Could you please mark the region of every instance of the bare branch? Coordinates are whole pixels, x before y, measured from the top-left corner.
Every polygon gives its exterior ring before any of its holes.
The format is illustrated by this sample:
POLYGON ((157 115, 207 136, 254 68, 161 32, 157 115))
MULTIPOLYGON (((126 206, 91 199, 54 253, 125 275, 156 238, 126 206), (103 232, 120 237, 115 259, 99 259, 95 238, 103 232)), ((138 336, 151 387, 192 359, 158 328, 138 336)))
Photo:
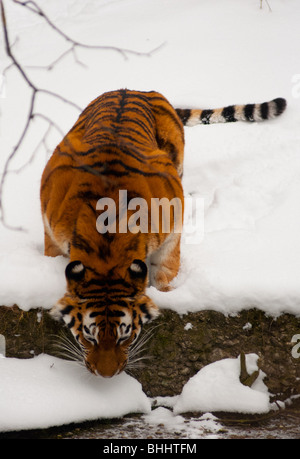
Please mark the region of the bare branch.
MULTIPOLYGON (((5 163, 0 182, 0 221, 7 227, 18 230, 21 228, 15 228, 8 225, 5 220, 3 204, 3 190, 7 174, 10 172, 15 172, 20 171, 25 167, 32 162, 36 153, 42 144, 46 147, 46 140, 52 128, 58 131, 63 138, 64 134, 58 125, 49 118, 43 114, 34 112, 37 96, 41 93, 57 99, 71 106, 77 110, 82 112, 82 108, 72 101, 50 90, 37 87, 33 82, 17 58, 12 50, 13 44, 10 42, 3 0, 0 0, 1 15, 1 19, 3 27, 5 48, 7 55, 12 62, 6 67, 5 72, 14 67, 18 70, 22 78, 27 84, 31 91, 31 95, 29 109, 26 122, 19 138, 16 144, 13 148, 5 163), (38 117, 44 119, 48 124, 48 128, 36 147, 27 163, 18 169, 10 170, 10 165, 20 148, 28 131, 33 119, 38 117)), ((100 50, 113 51, 119 53, 126 59, 131 55, 149 57, 162 48, 163 44, 148 52, 140 52, 133 50, 111 46, 93 45, 85 44, 71 38, 58 27, 39 6, 35 1, 31 0, 26 1, 16 0, 12 0, 13 3, 23 7, 42 18, 52 29, 66 41, 72 45, 63 52, 50 64, 42 68, 47 70, 51 70, 62 60, 71 53, 76 63, 82 66, 86 66, 78 58, 76 52, 78 48, 100 50)))
POLYGON ((62 138, 65 134, 62 130, 59 125, 58 125, 52 120, 48 117, 43 114, 39 113, 35 113, 32 115, 32 119, 37 118, 39 118, 45 121, 46 121, 47 125, 46 131, 37 144, 32 153, 29 159, 29 160, 17 169, 13 169, 8 172, 12 173, 16 173, 17 174, 24 170, 27 166, 31 164, 34 159, 37 152, 41 146, 44 146, 45 150, 49 153, 49 149, 46 144, 47 139, 52 129, 54 129, 58 131, 62 138))
MULTIPOLYGON (((40 7, 36 2, 32 0, 25 1, 15 0, 11 0, 17 4, 25 7, 29 10, 41 17, 43 17, 50 27, 72 45, 68 52, 74 51, 76 47, 88 49, 103 50, 113 51, 118 53, 122 55, 126 60, 128 55, 132 55, 148 57, 152 56, 156 52, 164 45, 164 43, 153 49, 147 52, 141 52, 129 49, 112 46, 94 45, 83 43, 73 39, 69 36, 53 23, 47 15, 40 7)), ((62 56, 66 54, 65 51, 62 56)), ((60 60, 60 58, 57 59, 60 60)))
POLYGON ((6 52, 9 58, 12 60, 13 64, 18 70, 21 74, 23 78, 31 88, 35 91, 38 89, 33 85, 33 84, 15 57, 11 50, 11 47, 9 39, 5 12, 3 2, 4 1, 0 0, 1 12, 1 18, 3 26, 4 36, 4 40, 6 52))
MULTIPOLYGON (((54 92, 44 89, 37 88, 31 80, 13 53, 9 38, 6 17, 3 0, 0 0, 1 18, 4 35, 4 41, 6 52, 12 63, 6 70, 15 66, 31 90, 32 91, 31 96, 29 110, 25 124, 18 141, 13 148, 4 165, 0 182, 0 210, 1 214, 0 219, 5 227, 12 229, 19 230, 23 228, 8 225, 5 219, 5 213, 3 205, 3 190, 6 177, 9 171, 9 167, 17 152, 22 144, 27 133, 32 120, 35 116, 34 111, 37 94, 42 93, 47 94, 60 100, 72 106, 81 112, 81 109, 78 105, 54 92)), ((50 125, 54 126, 55 125, 52 121, 50 125)))
MULTIPOLYGON (((268 1, 269 0, 265 0, 267 5, 269 9, 269 12, 272 12, 272 10, 268 1)), ((262 9, 262 6, 263 0, 260 0, 260 9, 262 9)))
POLYGON ((73 54, 74 60, 75 62, 83 67, 87 68, 88 67, 84 63, 79 60, 76 52, 75 45, 72 45, 70 48, 65 51, 59 56, 51 63, 50 64, 45 66, 41 66, 35 65, 27 66, 27 68, 36 69, 44 69, 48 71, 50 71, 61 61, 67 56, 70 54, 73 54))

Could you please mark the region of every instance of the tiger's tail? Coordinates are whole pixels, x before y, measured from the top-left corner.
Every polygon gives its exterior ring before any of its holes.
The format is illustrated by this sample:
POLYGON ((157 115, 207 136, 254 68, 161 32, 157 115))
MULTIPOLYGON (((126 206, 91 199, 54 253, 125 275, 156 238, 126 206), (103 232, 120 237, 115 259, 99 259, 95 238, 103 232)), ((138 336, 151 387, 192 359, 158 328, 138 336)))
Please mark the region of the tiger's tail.
POLYGON ((184 126, 193 126, 199 124, 206 124, 223 123, 239 121, 261 121, 275 118, 284 112, 287 104, 285 99, 281 98, 277 98, 271 101, 258 104, 233 105, 216 109, 175 109, 184 126))

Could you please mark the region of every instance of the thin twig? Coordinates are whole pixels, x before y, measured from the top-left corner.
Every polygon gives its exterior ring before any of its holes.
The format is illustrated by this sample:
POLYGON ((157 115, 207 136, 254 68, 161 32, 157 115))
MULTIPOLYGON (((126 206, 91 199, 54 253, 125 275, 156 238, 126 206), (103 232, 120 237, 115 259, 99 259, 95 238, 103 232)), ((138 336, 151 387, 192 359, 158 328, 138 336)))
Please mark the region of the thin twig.
POLYGON ((9 167, 17 152, 22 144, 27 133, 32 120, 34 117, 34 110, 36 102, 37 93, 43 93, 59 99, 65 103, 69 104, 80 111, 82 109, 73 102, 53 92, 46 89, 41 89, 36 87, 27 74, 22 66, 16 58, 12 50, 9 38, 6 17, 3 0, 0 0, 1 18, 3 28, 5 49, 8 56, 12 62, 10 67, 15 66, 31 90, 31 96, 28 115, 24 127, 16 144, 13 148, 4 165, 4 166, 0 182, 0 204, 1 220, 4 226, 10 229, 18 230, 22 230, 23 228, 10 225, 6 222, 3 204, 3 190, 6 177, 9 171, 9 167))
MULTIPOLYGON (((5 220, 3 204, 3 189, 7 174, 11 171, 9 167, 21 146, 28 131, 33 118, 38 117, 42 118, 49 123, 48 129, 38 144, 28 162, 18 170, 21 170, 29 163, 33 160, 35 154, 41 145, 45 145, 46 139, 52 127, 59 131, 63 136, 64 134, 57 124, 44 115, 35 113, 36 100, 39 93, 45 94, 55 98, 71 106, 77 110, 82 112, 82 108, 72 101, 50 90, 37 87, 30 78, 24 68, 14 54, 12 50, 13 45, 10 42, 3 0, 0 0, 1 14, 1 19, 3 27, 5 48, 7 55, 12 62, 6 67, 5 72, 14 67, 18 70, 20 74, 31 90, 31 96, 29 110, 26 122, 19 138, 11 153, 6 160, 0 182, 0 220, 6 227, 18 230, 22 228, 9 226, 5 220)), ((71 43, 71 47, 62 53, 50 64, 44 67, 47 70, 51 70, 63 59, 68 55, 72 53, 76 63, 82 66, 86 66, 78 58, 76 52, 77 48, 112 51, 117 52, 127 59, 127 55, 143 56, 150 57, 162 47, 164 43, 148 52, 141 52, 129 49, 111 46, 93 45, 86 44, 73 39, 60 29, 48 16, 35 1, 29 0, 27 1, 11 0, 16 4, 23 7, 42 18, 53 30, 69 43, 71 43)))
MULTIPOLYGON (((269 0, 265 0, 267 5, 269 9, 269 12, 272 12, 272 10, 268 1, 269 0)), ((260 0, 260 9, 262 9, 262 6, 263 0, 260 0)))
MULTIPOLYGON (((135 50, 124 48, 117 47, 113 46, 95 45, 86 44, 73 39, 59 28, 48 16, 40 7, 37 3, 32 0, 24 1, 16 0, 12 1, 17 4, 25 7, 29 10, 41 17, 43 17, 50 27, 72 45, 68 52, 74 52, 75 48, 78 47, 88 49, 92 49, 113 51, 118 53, 122 55, 126 60, 128 55, 132 55, 139 56, 150 57, 162 47, 164 43, 153 49, 147 52, 140 52, 135 50)), ((61 57, 65 57, 67 52, 65 52, 56 60, 60 60, 61 57)))
POLYGON ((27 68, 34 69, 43 69, 49 71, 53 70, 54 67, 61 61, 70 54, 72 53, 74 58, 74 60, 77 64, 83 66, 81 67, 87 68, 87 65, 80 61, 77 56, 75 47, 73 44, 70 48, 65 51, 59 56, 51 63, 45 66, 39 65, 33 65, 27 66, 27 68))

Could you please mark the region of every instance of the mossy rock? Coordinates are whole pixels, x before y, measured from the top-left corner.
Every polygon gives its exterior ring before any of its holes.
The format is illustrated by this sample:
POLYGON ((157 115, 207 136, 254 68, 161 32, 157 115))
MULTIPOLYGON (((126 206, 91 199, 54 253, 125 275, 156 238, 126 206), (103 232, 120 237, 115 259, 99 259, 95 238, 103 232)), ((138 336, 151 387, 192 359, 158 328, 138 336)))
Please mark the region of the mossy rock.
MULTIPOLYGON (((276 399, 284 399, 300 392, 300 359, 293 357, 292 350, 296 343, 292 341, 293 336, 300 333, 300 319, 290 314, 284 314, 275 319, 254 308, 245 310, 234 316, 227 316, 215 311, 202 311, 181 316, 171 310, 162 310, 159 318, 155 321, 151 336, 145 347, 145 353, 148 358, 144 367, 133 374, 141 383, 148 397, 178 395, 189 378, 206 365, 221 359, 238 357, 242 352, 259 354, 259 367, 267 375, 264 381, 276 399)), ((50 317, 47 310, 33 309, 27 312, 20 310, 17 306, 11 307, 0 306, 0 333, 6 338, 6 357, 29 358, 44 352, 55 355, 53 344, 60 333, 62 326, 50 317)), ((145 330, 152 328, 152 323, 145 330)))

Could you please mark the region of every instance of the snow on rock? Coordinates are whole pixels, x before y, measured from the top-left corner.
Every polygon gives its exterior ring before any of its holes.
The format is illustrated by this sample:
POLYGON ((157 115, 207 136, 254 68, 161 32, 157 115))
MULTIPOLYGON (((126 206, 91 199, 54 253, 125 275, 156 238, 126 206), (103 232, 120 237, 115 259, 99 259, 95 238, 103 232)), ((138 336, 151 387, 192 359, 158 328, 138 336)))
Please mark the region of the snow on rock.
MULTIPOLYGON (((253 414, 267 413, 271 408, 268 390, 263 381, 265 375, 260 369, 258 377, 251 387, 243 385, 239 380, 240 370, 240 358, 234 359, 227 358, 213 363, 203 368, 185 384, 180 395, 171 397, 156 397, 153 401, 154 407, 151 412, 143 416, 144 420, 151 425, 163 424, 166 429, 183 433, 187 431, 185 419, 181 414, 188 412, 203 412, 202 416, 190 420, 188 426, 189 438, 196 438, 200 431, 217 432, 221 428, 216 417, 210 413, 220 411, 253 414)), ((246 366, 249 374, 258 370, 257 361, 259 357, 255 354, 247 354, 246 359, 246 366)))
POLYGON ((16 249, 12 248, 7 250, 6 256, 0 257, 0 272, 5 272, 5 276, 0 276, 1 305, 12 306, 16 303, 22 310, 27 310, 34 308, 42 307, 46 309, 50 308, 64 295, 66 284, 64 272, 67 261, 63 256, 54 258, 46 257, 33 247, 27 246, 16 249))
MULTIPOLYGON (((270 410, 268 389, 263 382, 264 373, 260 371, 258 378, 251 387, 246 386, 241 383, 239 379, 240 369, 240 358, 232 359, 228 358, 213 363, 204 367, 185 384, 181 393, 174 404, 174 413, 177 414, 192 411, 219 411, 249 413, 264 413, 270 410)), ((248 373, 258 370, 257 363, 258 356, 255 354, 250 354, 246 356, 246 364, 248 373)))
POLYGON ((87 373, 86 369, 76 363, 63 360, 45 354, 29 359, 0 358, 0 431, 7 431, 39 428, 43 428, 75 422, 105 418, 121 417, 129 413, 148 413, 151 409, 150 401, 143 392, 140 383, 130 376, 123 373, 111 379, 107 379, 87 373))

